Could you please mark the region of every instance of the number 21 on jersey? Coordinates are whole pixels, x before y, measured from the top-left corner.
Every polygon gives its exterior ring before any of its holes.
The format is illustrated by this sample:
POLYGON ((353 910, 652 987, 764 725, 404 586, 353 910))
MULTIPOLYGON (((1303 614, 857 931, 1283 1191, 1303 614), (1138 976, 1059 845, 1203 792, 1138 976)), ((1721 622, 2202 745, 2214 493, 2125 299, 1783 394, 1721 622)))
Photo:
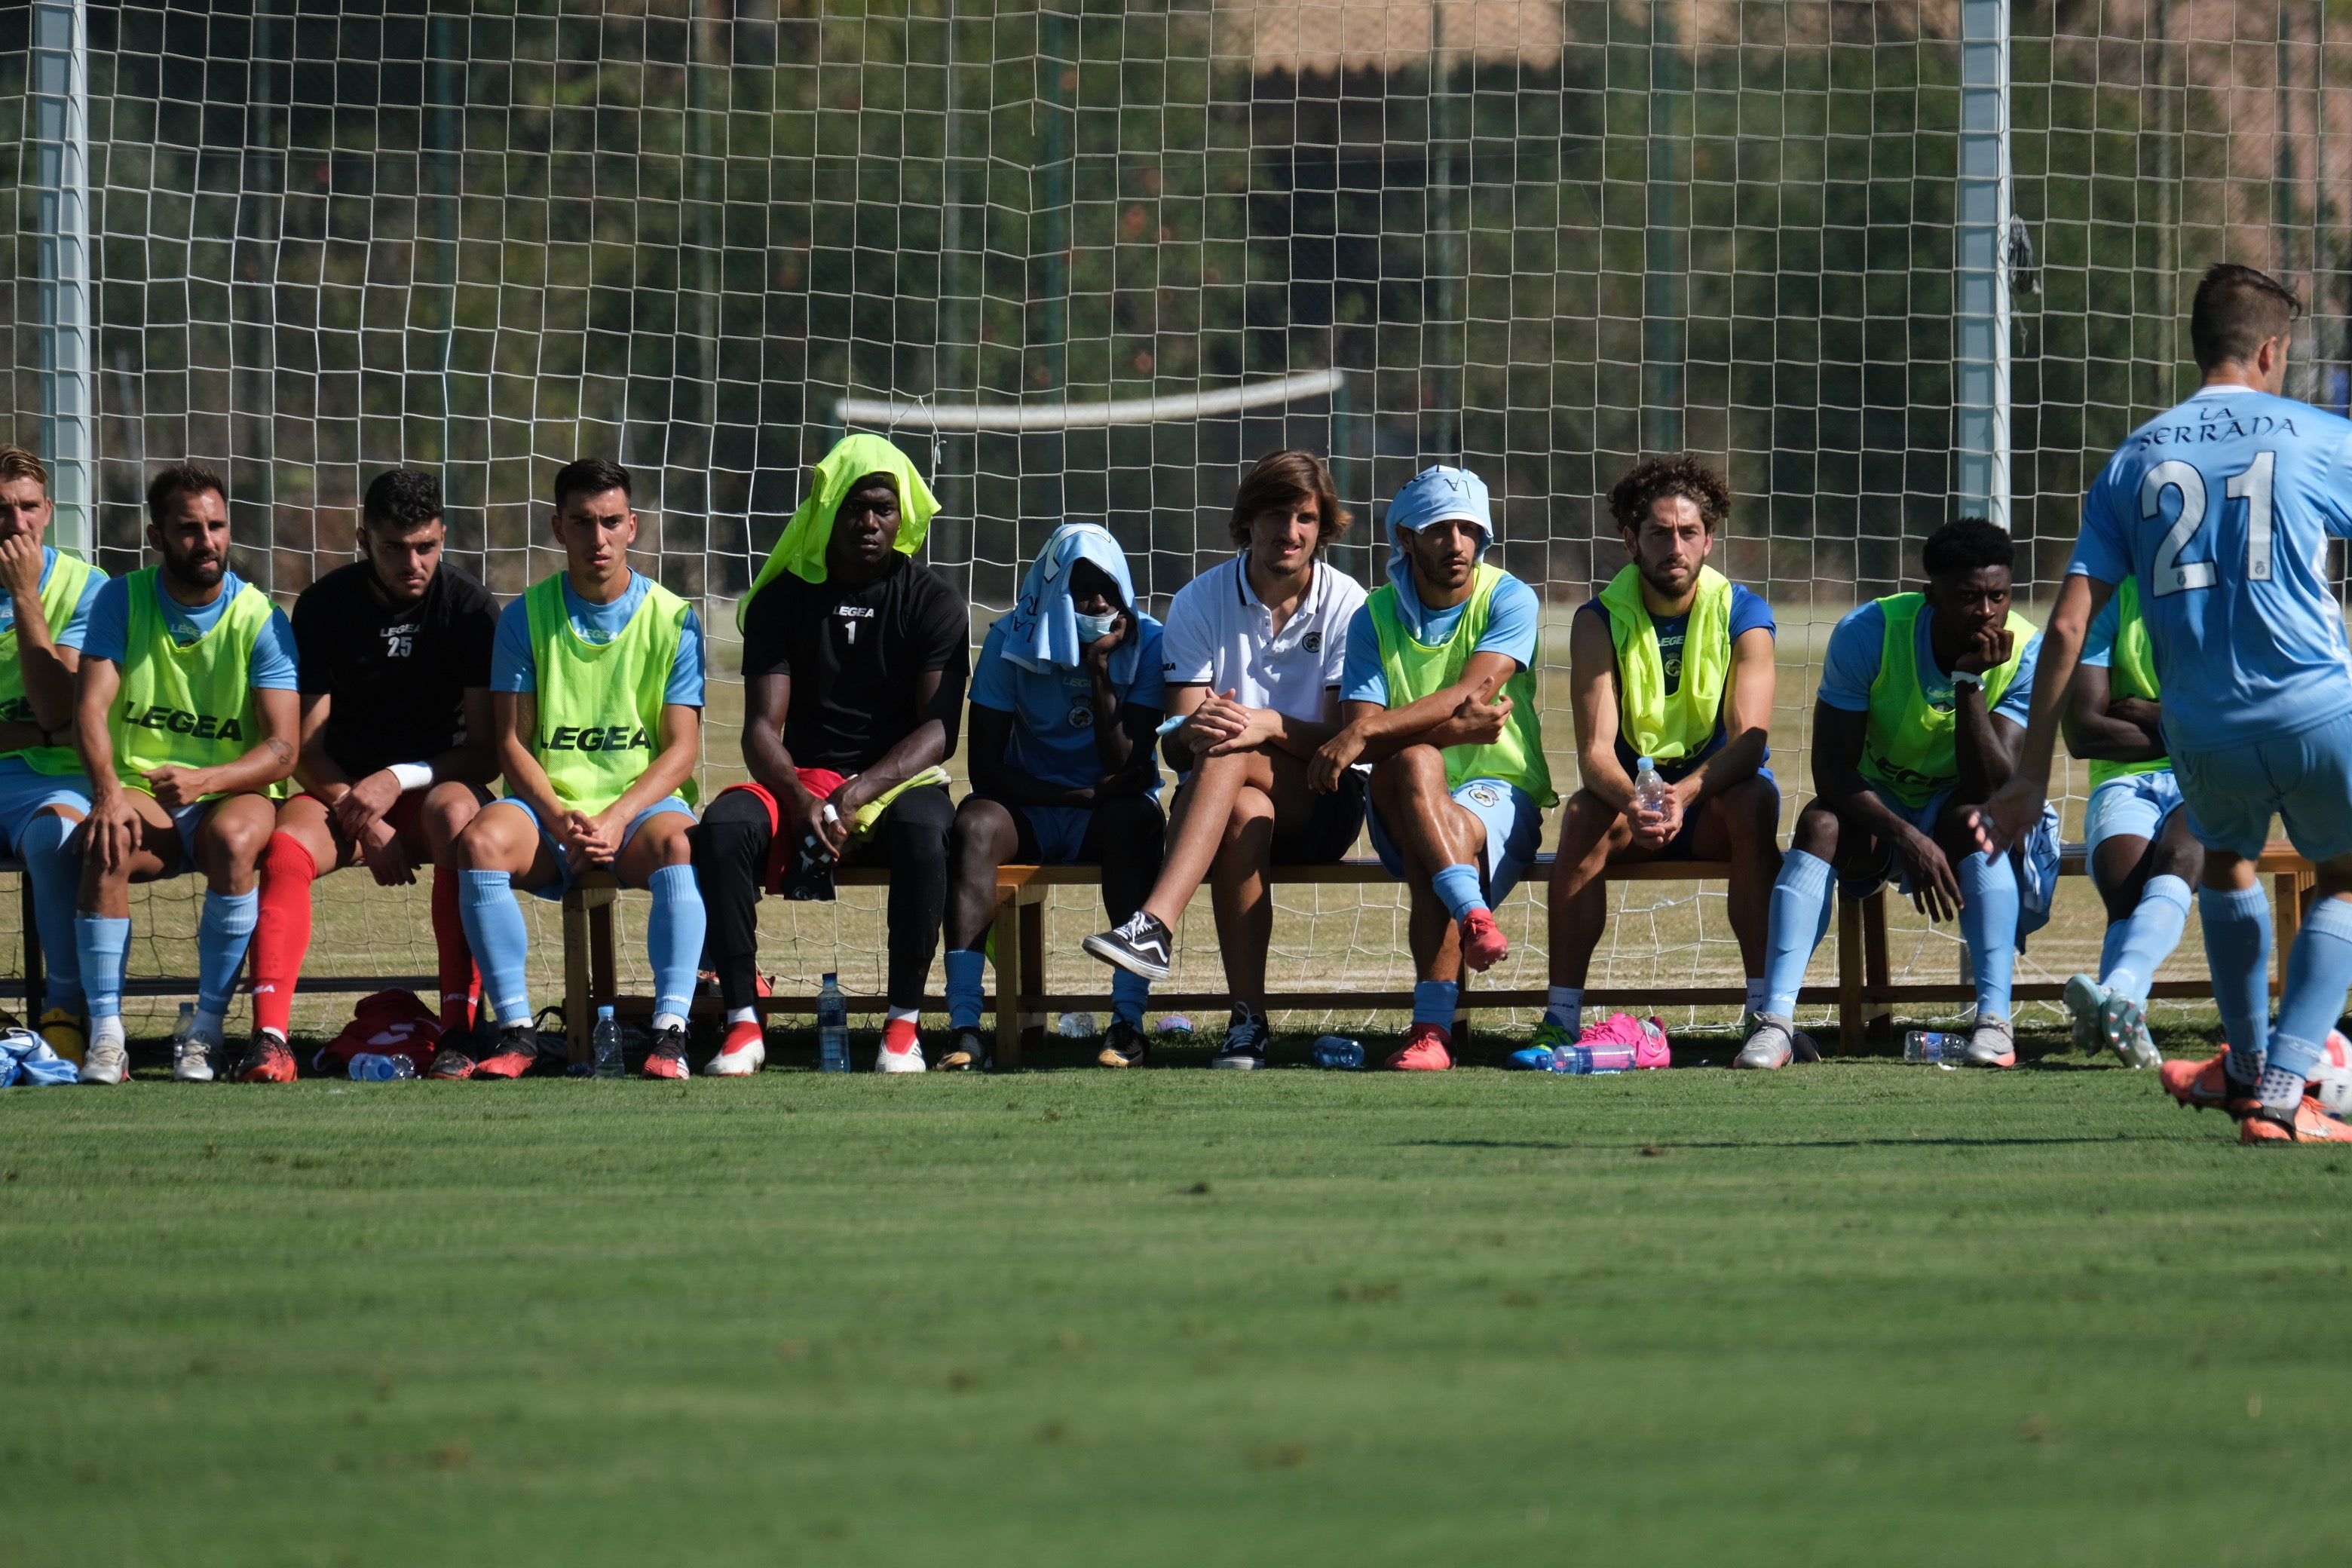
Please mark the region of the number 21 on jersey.
MULTIPOLYGON (((2188 590, 2212 587, 2218 580, 2218 563, 2214 558, 2183 563, 2179 560, 2204 524, 2208 501, 2204 477, 2193 465, 2175 458, 2155 465, 2145 475, 2140 489, 2140 511, 2144 521, 2158 520, 2165 489, 2177 489, 2181 497, 2180 512, 2158 547, 2153 564, 2151 595, 2159 597, 2188 590)), ((2256 454, 2249 467, 2225 482, 2225 499, 2248 502, 2247 579, 2268 582, 2273 576, 2272 485, 2276 452, 2266 449, 2256 454)))

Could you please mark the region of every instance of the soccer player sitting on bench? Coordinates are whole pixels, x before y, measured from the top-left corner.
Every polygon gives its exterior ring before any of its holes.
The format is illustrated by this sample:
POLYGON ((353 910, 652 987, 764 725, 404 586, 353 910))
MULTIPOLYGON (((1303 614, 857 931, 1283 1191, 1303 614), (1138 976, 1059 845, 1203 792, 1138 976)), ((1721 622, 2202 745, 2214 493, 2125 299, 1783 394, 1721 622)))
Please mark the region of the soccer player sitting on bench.
POLYGON ((1212 882, 1216 936, 1233 1010, 1213 1068, 1248 1069, 1263 1066, 1268 1033, 1265 977, 1275 910, 1265 875, 1271 866, 1328 865, 1344 857, 1362 828, 1365 770, 1348 770, 1330 791, 1310 790, 1307 774, 1316 749, 1336 733, 1348 626, 1365 598, 1363 588, 1323 558, 1349 523, 1326 465, 1305 451, 1278 451, 1259 458, 1236 489, 1229 532, 1240 553, 1184 585, 1171 604, 1163 644, 1168 710, 1186 721, 1166 739, 1167 756, 1180 778, 1161 871, 1139 910, 1117 929, 1085 939, 1086 952, 1155 983, 1169 977, 1175 925, 1204 878, 1212 882))
POLYGON ((1590 961, 1607 921, 1605 868, 1627 860, 1729 860, 1728 915, 1748 978, 1748 1011, 1759 1012, 1770 891, 1781 860, 1776 840, 1780 795, 1766 763, 1774 690, 1774 620, 1766 602, 1706 563, 1733 500, 1725 479, 1689 456, 1646 459, 1619 479, 1609 500, 1631 562, 1573 619, 1570 683, 1583 785, 1566 805, 1549 903, 1551 990, 1537 1046, 1572 1045, 1580 1032, 1582 998, 1590 961), (1633 779, 1646 756, 1671 789, 1664 812, 1646 813, 1633 801, 1633 779))
MULTIPOLYGON (((925 1071, 918 1025, 948 897, 948 836, 954 814, 941 765, 955 747, 970 658, 968 610, 960 594, 914 560, 939 504, 910 460, 882 437, 853 435, 818 462, 810 493, 793 515, 737 613, 744 634, 745 713, 741 746, 752 781, 715 796, 696 836, 695 864, 712 912, 708 961, 718 975, 729 1026, 711 1073, 749 1075, 765 1063, 763 1035, 756 1009, 757 903, 763 890, 829 899, 831 867, 845 854, 888 868, 887 1015, 877 1071, 925 1071)), ((942 1068, 976 1067, 949 1056, 942 1068)))
POLYGON ((441 555, 446 534, 439 480, 417 469, 395 468, 376 476, 365 494, 357 542, 364 559, 331 571, 299 596, 291 618, 300 665, 302 750, 296 774, 302 790, 282 804, 261 862, 260 909, 252 943, 255 1038, 234 1075, 238 1081, 291 1081, 297 1068, 286 1043, 294 992, 312 933, 311 882, 321 874, 364 862, 381 887, 414 883, 415 866, 432 867, 430 918, 438 960, 442 1029, 459 1036, 470 1029, 473 961, 459 913, 459 876, 450 857, 457 837, 490 797, 486 785, 499 771, 491 750, 490 658, 499 611, 486 587, 441 555))
POLYGON ((2077 1050, 2109 1047, 2130 1067, 2160 1068, 2163 1060, 2147 1027, 2144 1008, 2157 969, 2181 940, 2194 887, 2205 864, 2163 741, 2159 680, 2139 605, 2137 579, 2126 576, 2093 623, 2070 689, 2063 721, 2068 750, 2087 763, 2093 791, 2084 816, 2089 872, 2107 910, 2108 922, 2098 976, 2071 976, 2064 992, 2077 1050))
POLYGON ((162 563, 104 584, 93 604, 80 646, 76 739, 96 793, 85 829, 77 945, 93 1027, 82 1080, 119 1084, 128 1070, 120 1004, 130 931, 129 886, 201 868, 208 882, 198 929, 199 993, 193 1026, 174 1043, 174 1077, 184 1081, 211 1081, 228 1007, 256 920, 257 863, 299 745, 296 647, 286 617, 263 593, 227 569, 231 529, 224 481, 210 470, 189 465, 163 468, 147 489, 148 541, 162 563))
POLYGON ((476 1062, 462 1037, 446 1037, 428 1072, 437 1079, 519 1078, 537 1060, 537 1037, 527 988, 528 932, 515 887, 554 899, 592 867, 610 869, 622 887, 650 889, 646 940, 655 988, 654 1039, 642 1071, 653 1079, 688 1077, 685 1037, 706 920, 688 852, 705 677, 702 630, 690 605, 627 564, 638 531, 628 471, 603 459, 583 458, 562 468, 553 479, 551 529, 568 563, 504 607, 496 630, 490 675, 492 734, 507 795, 481 809, 459 834, 454 858, 461 871, 460 910, 498 1029, 488 1056, 476 1062))
POLYGON ((1927 588, 1868 602, 1841 619, 1829 640, 1813 725, 1812 771, 1820 794, 1802 809, 1771 896, 1765 1005, 1735 1066, 1777 1069, 1799 1053, 1791 1014, 1812 952, 1829 923, 1832 874, 1852 897, 1862 897, 1892 874, 1920 912, 1936 921, 1958 916, 1974 971, 1977 1007, 1967 1061, 1993 1068, 2015 1064, 2010 995, 2018 942, 2047 921, 2058 868, 2057 815, 2052 810, 2017 848, 1992 858, 1978 851, 1967 813, 2011 776, 2028 721, 2040 638, 2031 622, 2011 609, 2012 543, 2008 533, 1981 519, 1965 518, 1938 528, 1923 547, 1927 588))
MULTIPOLYGON (((950 841, 954 879, 946 919, 947 989, 953 1041, 944 1062, 980 1061, 983 954, 978 948, 996 912, 996 870, 1005 864, 1098 864, 1105 907, 1115 925, 1131 917, 1160 871, 1164 822, 1157 799, 1161 781, 1153 751, 1163 702, 1160 624, 1137 608, 1125 552, 1102 526, 1080 522, 1057 529, 1032 564, 1015 606, 987 633, 971 686, 968 757, 973 791, 957 811, 950 841)), ((1112 976, 1112 1015, 1097 1059, 1114 1068, 1139 1065, 1149 1052, 1141 1023, 1150 982, 1120 967, 1112 976)))
POLYGON ((1556 802, 1542 744, 1536 679, 1541 607, 1532 588, 1483 559, 1494 538, 1487 489, 1474 472, 1440 466, 1424 470, 1399 491, 1386 516, 1393 539, 1386 584, 1373 594, 1350 625, 1341 711, 1345 726, 1315 757, 1311 782, 1328 791, 1359 761, 1372 761, 1370 837, 1383 865, 1411 886, 1410 941, 1417 974, 1412 1030, 1387 1066, 1404 1070, 1448 1069, 1462 965, 1483 972, 1507 956, 1507 943, 1491 915, 1539 850, 1542 810, 1556 802))
POLYGON ((46 468, 33 453, 16 446, 0 446, 0 745, 9 748, 0 755, 0 849, 21 859, 32 888, 37 934, 48 967, 38 1031, 56 1052, 79 1065, 85 1059, 84 1003, 74 940, 76 898, 82 868, 73 837, 90 806, 91 787, 72 743, 77 646, 106 574, 44 542, 53 511, 46 468))

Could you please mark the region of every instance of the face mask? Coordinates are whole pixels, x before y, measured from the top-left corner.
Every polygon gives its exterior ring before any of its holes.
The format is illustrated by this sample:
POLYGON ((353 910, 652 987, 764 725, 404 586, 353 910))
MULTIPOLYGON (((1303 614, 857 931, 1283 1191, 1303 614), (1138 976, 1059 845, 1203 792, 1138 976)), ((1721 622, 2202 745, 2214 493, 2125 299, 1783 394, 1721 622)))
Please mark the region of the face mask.
POLYGON ((1090 644, 1108 636, 1116 629, 1120 616, 1116 613, 1107 616, 1093 616, 1074 612, 1078 636, 1082 643, 1090 644))

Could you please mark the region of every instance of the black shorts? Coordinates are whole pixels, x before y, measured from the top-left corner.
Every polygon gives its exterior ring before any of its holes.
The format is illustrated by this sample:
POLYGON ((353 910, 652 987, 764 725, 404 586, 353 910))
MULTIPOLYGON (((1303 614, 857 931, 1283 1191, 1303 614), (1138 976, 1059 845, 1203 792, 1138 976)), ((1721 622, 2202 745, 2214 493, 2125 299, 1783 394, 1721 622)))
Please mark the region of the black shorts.
POLYGON ((1366 809, 1366 774, 1352 767, 1343 773, 1339 787, 1329 794, 1315 794, 1312 812, 1306 821, 1286 829, 1277 823, 1270 844, 1270 862, 1276 866, 1313 866, 1335 863, 1346 856, 1362 830, 1366 809))

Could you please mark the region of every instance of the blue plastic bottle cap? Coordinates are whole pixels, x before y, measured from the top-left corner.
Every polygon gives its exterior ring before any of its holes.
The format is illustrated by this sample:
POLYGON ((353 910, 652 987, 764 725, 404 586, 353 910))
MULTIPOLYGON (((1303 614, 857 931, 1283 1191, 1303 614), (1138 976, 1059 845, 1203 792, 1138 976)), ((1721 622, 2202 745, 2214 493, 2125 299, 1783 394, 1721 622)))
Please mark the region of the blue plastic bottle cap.
POLYGON ((1637 757, 1637 771, 1648 771, 1654 768, 1654 763, 1653 758, 1646 756, 1637 757))

